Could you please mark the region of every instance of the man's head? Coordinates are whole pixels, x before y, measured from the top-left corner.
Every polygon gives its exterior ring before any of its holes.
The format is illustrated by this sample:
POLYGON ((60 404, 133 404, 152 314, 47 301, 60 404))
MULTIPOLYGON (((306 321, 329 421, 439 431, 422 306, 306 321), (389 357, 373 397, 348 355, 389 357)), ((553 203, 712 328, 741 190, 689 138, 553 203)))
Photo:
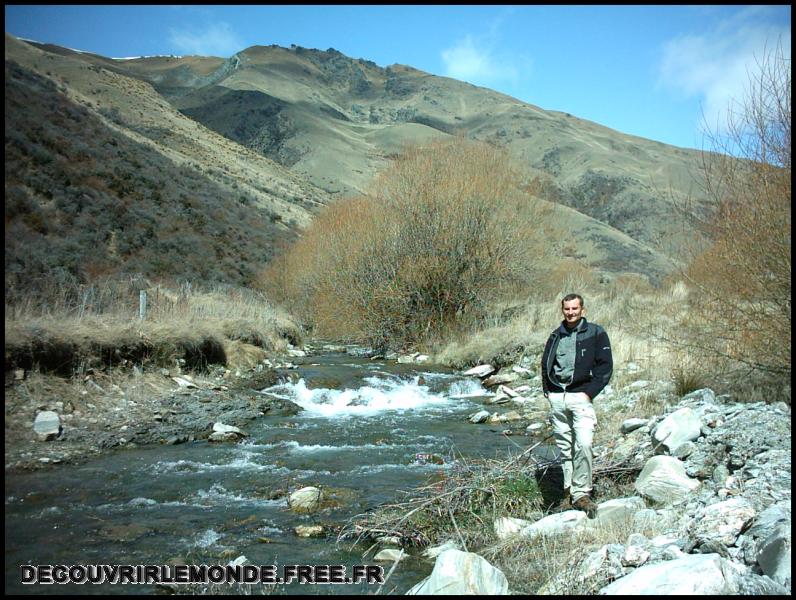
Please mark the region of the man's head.
POLYGON ((583 299, 580 295, 572 293, 565 296, 562 300, 562 311, 564 318, 565 325, 569 328, 575 327, 576 325, 583 315, 584 307, 583 299))

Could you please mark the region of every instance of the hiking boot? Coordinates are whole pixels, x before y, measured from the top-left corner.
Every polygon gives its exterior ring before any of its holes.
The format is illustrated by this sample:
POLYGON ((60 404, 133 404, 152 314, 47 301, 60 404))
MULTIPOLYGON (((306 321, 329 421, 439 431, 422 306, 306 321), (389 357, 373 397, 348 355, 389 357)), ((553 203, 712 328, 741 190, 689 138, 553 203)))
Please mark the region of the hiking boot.
POLYGON ((580 510, 586 512, 588 518, 593 518, 596 516, 597 506, 588 495, 584 495, 576 501, 572 503, 572 507, 577 510, 580 510))

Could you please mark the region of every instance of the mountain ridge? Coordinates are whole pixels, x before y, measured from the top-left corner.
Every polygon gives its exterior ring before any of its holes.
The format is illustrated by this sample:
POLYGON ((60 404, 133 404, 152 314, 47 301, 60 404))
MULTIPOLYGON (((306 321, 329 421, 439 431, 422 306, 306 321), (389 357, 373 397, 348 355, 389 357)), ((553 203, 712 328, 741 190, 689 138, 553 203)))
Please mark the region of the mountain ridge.
POLYGON ((674 210, 673 202, 690 198, 702 201, 693 167, 700 153, 629 135, 559 111, 549 111, 490 89, 427 73, 406 65, 379 66, 370 60, 349 58, 338 51, 275 46, 251 46, 229 57, 146 57, 120 60, 43 44, 22 42, 6 34, 6 61, 14 60, 62 86, 73 98, 140 141, 153 144, 173 159, 199 166, 218 181, 232 180, 296 232, 309 223, 315 210, 337 198, 366 193, 374 177, 405 144, 462 136, 504 146, 525 169, 535 194, 551 202, 569 232, 582 238, 578 255, 585 264, 604 271, 641 273, 656 283, 677 267, 680 249, 691 234, 674 210))

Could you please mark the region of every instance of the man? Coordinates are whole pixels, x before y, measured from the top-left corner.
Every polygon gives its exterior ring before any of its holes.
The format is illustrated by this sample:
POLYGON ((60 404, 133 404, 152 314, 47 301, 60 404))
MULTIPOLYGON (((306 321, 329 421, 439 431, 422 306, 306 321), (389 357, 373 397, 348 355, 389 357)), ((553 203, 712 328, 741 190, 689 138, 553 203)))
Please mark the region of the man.
POLYGON ((594 518, 596 507, 590 496, 592 489, 592 441, 597 419, 592 402, 610 381, 613 365, 609 338, 604 329, 598 325, 586 322, 583 298, 577 294, 567 294, 562 301, 563 321, 547 340, 541 362, 543 390, 551 405, 551 420, 555 440, 563 458, 564 492, 563 506, 570 500, 573 508, 585 511, 590 518, 594 518))

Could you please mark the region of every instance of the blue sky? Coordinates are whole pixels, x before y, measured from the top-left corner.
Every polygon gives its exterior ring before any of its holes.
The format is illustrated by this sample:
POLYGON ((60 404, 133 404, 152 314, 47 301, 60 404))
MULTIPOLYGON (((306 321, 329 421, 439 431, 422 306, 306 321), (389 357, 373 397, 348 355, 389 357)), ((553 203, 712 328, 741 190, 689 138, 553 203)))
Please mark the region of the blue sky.
POLYGON ((490 6, 420 5, 364 6, 358 5, 222 6, 5 6, 6 33, 112 57, 201 54, 227 57, 250 46, 272 44, 323 49, 334 48, 351 57, 371 60, 383 67, 399 62, 433 74, 451 77, 493 89, 548 110, 564 111, 626 133, 683 147, 702 148, 705 125, 715 132, 730 101, 741 99, 749 72, 766 48, 781 39, 786 56, 791 57, 791 6, 490 6))

